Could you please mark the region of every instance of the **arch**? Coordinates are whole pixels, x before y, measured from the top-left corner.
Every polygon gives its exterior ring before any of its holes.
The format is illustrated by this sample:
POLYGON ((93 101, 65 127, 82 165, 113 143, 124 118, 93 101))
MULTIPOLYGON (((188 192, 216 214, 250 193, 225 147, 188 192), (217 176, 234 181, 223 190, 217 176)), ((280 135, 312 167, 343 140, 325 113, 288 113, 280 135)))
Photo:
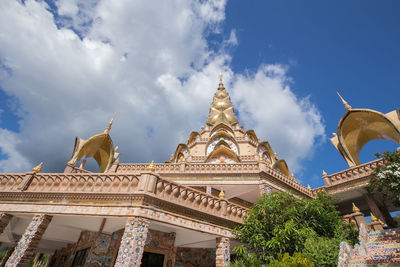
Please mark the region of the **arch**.
POLYGON ((174 154, 174 156, 172 162, 177 163, 180 156, 180 153, 186 159, 189 154, 189 150, 187 145, 182 143, 180 144, 178 144, 177 148, 174 154))
POLYGON ((360 152, 366 143, 378 139, 390 140, 400 144, 400 124, 398 110, 397 113, 397 117, 390 113, 391 116, 386 115, 377 111, 366 109, 352 109, 345 114, 339 122, 338 127, 337 135, 330 139, 330 140, 351 167, 361 164, 359 157, 360 152))
POLYGON ((216 132, 218 131, 216 130, 224 129, 234 137, 234 132, 230 126, 222 122, 218 124, 213 127, 210 133, 210 137, 216 132))
POLYGON ((248 130, 247 132, 246 130, 246 135, 248 135, 250 139, 257 143, 258 143, 258 138, 255 133, 254 130, 248 130))
POLYGON ((291 177, 291 175, 289 169, 285 160, 279 160, 275 162, 272 167, 274 168, 272 169, 276 169, 286 176, 291 177))
POLYGON ((260 143, 257 148, 257 152, 261 158, 265 153, 272 164, 274 161, 274 153, 269 143, 270 142, 265 141, 261 143, 260 143))
POLYGON ((195 131, 191 132, 191 133, 187 141, 187 144, 189 144, 196 140, 197 137, 201 135, 197 132, 193 132, 195 131))
POLYGON ((113 161, 114 155, 114 147, 113 142, 110 136, 106 133, 102 133, 91 137, 87 140, 80 139, 79 137, 76 137, 75 140, 74 148, 71 159, 67 164, 73 166, 83 158, 94 158, 96 161, 102 173, 106 171, 111 165, 113 161))
POLYGON ((210 155, 207 158, 205 162, 209 162, 210 160, 218 157, 219 156, 226 155, 230 158, 237 162, 240 162, 240 160, 238 156, 230 149, 228 144, 226 142, 222 141, 217 144, 217 145, 210 155))

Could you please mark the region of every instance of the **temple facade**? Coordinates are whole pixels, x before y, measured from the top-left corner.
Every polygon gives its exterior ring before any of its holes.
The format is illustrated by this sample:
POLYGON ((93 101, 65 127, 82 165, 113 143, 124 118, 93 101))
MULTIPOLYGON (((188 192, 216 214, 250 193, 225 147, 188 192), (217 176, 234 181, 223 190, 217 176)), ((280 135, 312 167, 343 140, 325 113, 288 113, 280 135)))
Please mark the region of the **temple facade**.
POLYGON ((35 266, 150 266, 154 267, 227 266, 231 258, 232 248, 238 244, 232 231, 235 226, 242 223, 247 211, 261 195, 279 191, 292 192, 300 197, 314 198, 319 191, 326 191, 329 195, 341 197, 337 204, 345 220, 358 227, 363 223, 369 232, 394 227, 394 222, 389 213, 397 209, 378 194, 369 194, 366 187, 374 169, 384 163, 380 160, 361 164, 358 156, 363 146, 372 139, 388 139, 400 144, 400 113, 398 109, 387 114, 365 109, 354 109, 343 100, 347 112, 339 123, 337 134, 330 140, 349 165, 348 169, 329 175, 324 172, 321 178, 325 181, 325 186, 314 189, 301 185, 290 171, 285 160, 280 158, 267 141, 261 141, 253 130, 246 130, 239 123, 231 101, 220 74, 220 81, 212 102, 205 126, 198 132, 192 132, 185 143, 178 144, 174 154, 164 163, 139 164, 135 163, 120 163, 120 155, 110 135, 113 119, 103 132, 86 139, 76 138, 72 156, 63 173, 41 173, 41 165, 26 173, 0 173, 0 240, 2 247, 7 249, 0 266, 28 266, 30 261, 35 266), (98 173, 85 170, 86 158, 94 158, 100 167, 98 173), (372 214, 374 220, 366 224, 365 216, 372 214))

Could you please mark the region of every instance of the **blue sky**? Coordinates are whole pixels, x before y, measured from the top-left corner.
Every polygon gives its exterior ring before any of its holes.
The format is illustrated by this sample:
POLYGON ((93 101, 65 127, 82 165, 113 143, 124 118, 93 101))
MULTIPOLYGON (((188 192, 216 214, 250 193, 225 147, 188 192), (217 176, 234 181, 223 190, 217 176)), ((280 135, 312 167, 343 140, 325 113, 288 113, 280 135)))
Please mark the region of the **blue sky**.
MULTIPOLYGON (((400 107, 400 74, 400 2, 396 1, 283 1, 234 1, 228 2, 224 27, 225 35, 231 28, 235 28, 239 44, 233 51, 232 68, 239 72, 256 70, 260 63, 277 63, 289 65, 288 75, 293 78, 292 90, 299 96, 310 96, 320 111, 326 127, 327 137, 332 137, 332 132, 337 132, 337 125, 345 111, 336 94, 337 90, 355 108, 367 108, 386 113, 400 107)), ((346 163, 327 139, 322 145, 317 147, 313 158, 306 162, 307 170, 304 174, 304 180, 315 186, 320 185, 320 181, 309 180, 310 177, 321 176, 322 168, 329 173, 336 172, 346 167, 346 163)), ((361 153, 361 159, 365 162, 374 159, 374 152, 395 149, 398 145, 389 141, 378 140, 368 143, 361 153)))
MULTIPOLYGON (((396 1, 212 1, 193 2, 164 1, 162 5, 148 1, 121 1, 118 5, 110 1, 48 1, 49 6, 43 2, 27 1, 23 4, 5 0, 0 5, 0 60, 0 171, 27 171, 43 160, 45 171, 61 171, 69 159, 75 135, 85 138, 102 131, 114 112, 118 114, 111 133, 114 141, 120 148, 122 162, 148 162, 154 160, 162 162, 170 157, 179 142, 185 142, 192 130, 198 131, 205 121, 220 71, 224 70, 224 80, 242 124, 247 128, 254 128, 260 139, 269 141, 273 149, 289 162, 289 167, 303 184, 314 187, 323 185, 321 174, 323 169, 329 174, 347 168, 346 163, 328 140, 337 129, 337 124, 346 111, 336 95, 337 90, 355 108, 370 108, 386 113, 399 107, 400 57, 400 3, 396 1)), ((362 162, 372 160, 374 152, 395 149, 397 145, 387 141, 373 141, 367 145, 361 153, 362 162)))

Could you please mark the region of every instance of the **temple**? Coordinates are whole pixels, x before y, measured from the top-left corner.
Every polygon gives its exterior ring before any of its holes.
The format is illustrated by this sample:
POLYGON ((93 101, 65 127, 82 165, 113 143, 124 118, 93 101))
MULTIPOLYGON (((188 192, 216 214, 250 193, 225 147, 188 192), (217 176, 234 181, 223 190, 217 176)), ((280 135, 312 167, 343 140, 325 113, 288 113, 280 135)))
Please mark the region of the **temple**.
POLYGON ((386 114, 366 109, 354 109, 342 98, 346 111, 331 142, 350 167, 335 174, 322 173, 325 186, 314 189, 301 185, 290 171, 288 164, 274 151, 268 141, 259 139, 253 129, 247 130, 240 125, 233 106, 220 74, 219 84, 213 99, 205 125, 197 132, 190 133, 186 142, 177 145, 176 150, 165 163, 120 163, 120 155, 110 135, 113 119, 107 126, 104 131, 85 140, 76 137, 72 155, 67 161, 64 173, 42 173, 42 164, 25 173, 0 173, 0 240, 2 247, 7 249, 0 266, 28 266, 29 262, 37 266, 77 267, 82 266, 131 266, 174 267, 206 266, 227 267, 230 261, 232 248, 238 244, 232 231, 235 226, 241 224, 247 211, 261 195, 279 191, 289 192, 303 198, 314 198, 319 191, 324 191, 333 196, 341 198, 337 203, 343 219, 368 232, 381 231, 396 226, 390 213, 397 210, 392 203, 377 193, 372 194, 365 190, 374 168, 383 164, 383 160, 361 163, 358 155, 367 142, 376 139, 388 139, 400 144, 400 113, 398 109, 386 114), (94 158, 99 167, 99 173, 85 170, 86 158, 94 158), (366 223, 365 216, 371 215, 372 223, 366 223))

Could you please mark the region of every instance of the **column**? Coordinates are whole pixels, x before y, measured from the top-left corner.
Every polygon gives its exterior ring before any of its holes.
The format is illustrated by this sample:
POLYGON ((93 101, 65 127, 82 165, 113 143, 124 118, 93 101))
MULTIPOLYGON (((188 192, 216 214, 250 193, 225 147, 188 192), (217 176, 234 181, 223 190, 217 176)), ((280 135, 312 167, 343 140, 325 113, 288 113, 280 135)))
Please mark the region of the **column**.
POLYGON ((6 228, 12 217, 12 215, 4 213, 1 213, 0 216, 0 234, 3 233, 4 229, 6 228))
POLYGON ((136 217, 128 218, 125 228, 118 254, 117 258, 115 262, 115 267, 124 267, 122 266, 131 267, 138 267, 141 265, 141 261, 144 250, 145 242, 147 237, 149 222, 147 219, 136 217))
POLYGON ((371 212, 379 219, 383 220, 384 222, 384 218, 381 211, 378 206, 375 200, 371 194, 366 194, 365 196, 369 207, 371 212))
POLYGON ((378 206, 380 210, 381 211, 386 223, 389 228, 393 228, 397 227, 397 225, 390 213, 385 204, 383 202, 383 204, 378 206))
POLYGON ((14 251, 5 265, 6 267, 23 266, 28 266, 28 264, 43 235, 49 224, 51 222, 52 216, 43 214, 39 215, 35 215, 17 244, 14 251))
POLYGON ((217 244, 216 253, 216 267, 226 267, 229 265, 230 261, 230 242, 229 238, 225 237, 218 237, 216 240, 217 244))

